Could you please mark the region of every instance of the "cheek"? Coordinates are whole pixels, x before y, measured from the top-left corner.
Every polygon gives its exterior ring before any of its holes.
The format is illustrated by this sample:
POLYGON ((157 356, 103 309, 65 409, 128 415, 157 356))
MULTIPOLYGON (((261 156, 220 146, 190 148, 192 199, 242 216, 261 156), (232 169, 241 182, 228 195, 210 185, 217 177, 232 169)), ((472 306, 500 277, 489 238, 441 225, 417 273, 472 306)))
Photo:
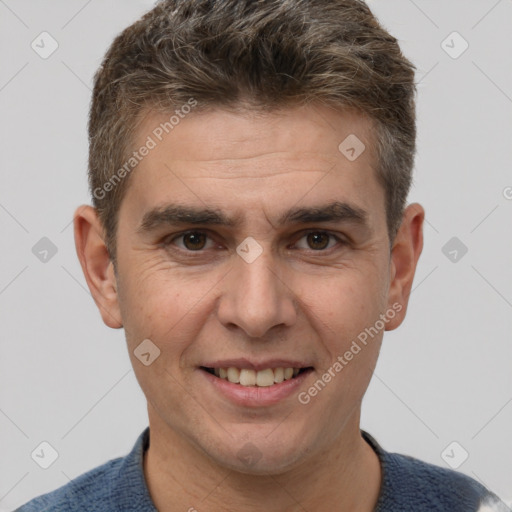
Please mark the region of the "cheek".
POLYGON ((353 273, 348 277, 334 281, 328 286, 324 287, 322 301, 318 300, 317 329, 323 333, 322 340, 327 357, 322 361, 319 377, 321 379, 324 372, 330 374, 324 377, 330 381, 322 393, 322 398, 318 403, 330 402, 329 413, 335 423, 361 400, 368 385, 377 361, 382 339, 382 330, 374 328, 387 307, 381 290, 386 283, 378 272, 368 272, 353 273))
POLYGON ((195 273, 180 272, 165 265, 145 263, 137 272, 130 273, 120 289, 120 300, 123 320, 130 346, 137 344, 139 340, 149 338, 162 350, 162 357, 173 354, 174 364, 178 364, 177 359, 195 337, 204 321, 205 307, 212 302, 212 298, 215 291, 215 276, 195 273))
POLYGON ((361 330, 374 324, 386 307, 387 303, 387 286, 388 280, 382 269, 374 265, 367 267, 363 270, 353 270, 349 272, 340 271, 339 277, 332 279, 310 295, 309 301, 315 304, 319 317, 326 320, 326 324, 330 327, 330 337, 335 339, 344 344, 352 338, 357 336, 361 330))
MULTIPOLYGON (((381 345, 383 332, 380 317, 385 311, 386 305, 378 286, 370 286, 365 275, 353 281, 335 283, 327 289, 324 299, 319 305, 317 327, 323 334, 323 342, 327 356, 323 361, 318 377, 322 380, 323 374, 329 382, 321 393, 323 398, 318 403, 330 402, 328 415, 336 425, 348 412, 360 402, 369 383, 378 358, 381 345)), ((313 394, 317 391, 310 389, 313 394)))

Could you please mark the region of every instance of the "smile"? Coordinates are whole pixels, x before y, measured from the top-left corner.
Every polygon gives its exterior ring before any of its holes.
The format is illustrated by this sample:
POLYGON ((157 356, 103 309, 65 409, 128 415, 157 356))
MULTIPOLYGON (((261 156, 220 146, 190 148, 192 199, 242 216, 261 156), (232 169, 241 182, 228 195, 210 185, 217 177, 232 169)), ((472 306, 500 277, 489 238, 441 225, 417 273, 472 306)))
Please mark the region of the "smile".
POLYGON ((301 368, 286 367, 268 368, 257 371, 252 369, 232 367, 224 368, 217 368, 201 367, 201 369, 219 378, 227 381, 233 384, 238 384, 245 387, 270 387, 295 378, 299 375, 307 371, 312 369, 311 367, 301 368))

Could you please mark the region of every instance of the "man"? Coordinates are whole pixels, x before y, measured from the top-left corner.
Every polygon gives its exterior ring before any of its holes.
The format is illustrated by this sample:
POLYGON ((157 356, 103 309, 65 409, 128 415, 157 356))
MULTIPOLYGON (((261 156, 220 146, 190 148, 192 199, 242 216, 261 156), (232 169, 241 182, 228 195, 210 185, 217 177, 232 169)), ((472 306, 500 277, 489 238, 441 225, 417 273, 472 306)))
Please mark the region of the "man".
POLYGON ((414 66, 403 57, 396 40, 381 27, 363 2, 356 0, 166 0, 116 38, 96 76, 89 123, 90 143, 89 176, 94 206, 79 207, 75 215, 76 249, 89 287, 106 325, 124 329, 134 370, 148 403, 149 427, 140 436, 130 454, 92 470, 63 487, 18 509, 22 511, 257 511, 432 511, 471 512, 498 505, 498 499, 469 477, 383 450, 371 436, 359 429, 361 402, 375 367, 384 331, 396 329, 404 319, 423 238, 424 209, 418 204, 406 205, 415 151, 414 66))

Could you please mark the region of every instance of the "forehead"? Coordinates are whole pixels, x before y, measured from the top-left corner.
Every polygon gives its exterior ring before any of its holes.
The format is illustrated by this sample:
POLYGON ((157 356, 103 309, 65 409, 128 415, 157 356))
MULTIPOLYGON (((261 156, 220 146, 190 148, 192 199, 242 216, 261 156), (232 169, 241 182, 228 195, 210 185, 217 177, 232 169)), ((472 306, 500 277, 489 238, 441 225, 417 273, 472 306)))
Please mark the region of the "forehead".
POLYGON ((366 161, 372 156, 373 123, 368 117, 356 111, 347 109, 341 111, 316 104, 308 106, 285 108, 268 113, 245 111, 235 113, 220 109, 192 110, 186 114, 178 108, 174 111, 181 116, 165 113, 146 111, 137 131, 135 146, 143 145, 148 136, 152 138, 157 146, 172 147, 173 158, 186 160, 190 159, 207 161, 239 159, 255 159, 278 153, 287 154, 288 159, 294 156, 301 159, 305 157, 322 158, 334 163, 344 154, 340 152, 339 145, 349 137, 353 141, 362 141, 370 151, 365 151, 366 161))
POLYGON ((134 172, 127 192, 134 212, 144 215, 148 209, 179 202, 184 205, 231 208, 234 215, 260 207, 266 212, 273 211, 277 215, 285 211, 284 202, 317 205, 328 202, 344 201, 362 210, 377 209, 383 216, 384 194, 375 177, 372 123, 368 118, 351 111, 340 112, 323 106, 291 108, 267 114, 235 113, 217 109, 178 115, 148 112, 138 129, 134 147, 151 146, 151 150, 141 159, 134 172))

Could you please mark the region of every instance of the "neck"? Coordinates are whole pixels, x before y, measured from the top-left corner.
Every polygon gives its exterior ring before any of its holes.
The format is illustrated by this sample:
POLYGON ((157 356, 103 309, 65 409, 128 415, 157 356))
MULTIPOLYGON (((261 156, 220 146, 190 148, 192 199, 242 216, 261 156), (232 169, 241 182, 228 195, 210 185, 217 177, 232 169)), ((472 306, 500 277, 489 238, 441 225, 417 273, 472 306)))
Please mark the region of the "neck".
POLYGON ((230 510, 281 512, 296 512, 307 510, 322 512, 332 511, 371 512, 377 503, 381 481, 381 469, 377 455, 361 436, 359 429, 359 414, 342 429, 336 443, 326 452, 313 455, 299 465, 283 473, 270 475, 253 475, 241 473, 220 466, 155 417, 150 414, 150 446, 144 457, 144 474, 152 500, 159 512, 174 512, 178 510, 193 512, 223 512, 230 510))

